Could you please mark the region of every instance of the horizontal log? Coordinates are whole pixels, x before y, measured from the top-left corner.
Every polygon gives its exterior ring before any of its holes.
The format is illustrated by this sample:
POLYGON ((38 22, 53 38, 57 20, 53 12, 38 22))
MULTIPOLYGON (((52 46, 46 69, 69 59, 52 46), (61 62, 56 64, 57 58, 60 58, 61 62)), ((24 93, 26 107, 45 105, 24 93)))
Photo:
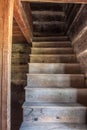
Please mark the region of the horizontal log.
POLYGON ((12 85, 21 86, 26 86, 26 80, 18 79, 20 80, 17 79, 13 80, 15 79, 11 79, 11 83, 12 85))
POLYGON ((25 75, 28 71, 28 66, 25 65, 27 64, 23 65, 12 65, 11 70, 13 71, 11 72, 13 76, 14 75, 20 74, 20 73, 25 75))
POLYGON ((13 44, 12 47, 12 53, 16 53, 16 54, 13 55, 16 55, 18 53, 22 54, 20 53, 24 53, 27 54, 25 53, 29 54, 30 53, 30 49, 28 45, 29 44, 21 44, 17 43, 19 44, 13 44))

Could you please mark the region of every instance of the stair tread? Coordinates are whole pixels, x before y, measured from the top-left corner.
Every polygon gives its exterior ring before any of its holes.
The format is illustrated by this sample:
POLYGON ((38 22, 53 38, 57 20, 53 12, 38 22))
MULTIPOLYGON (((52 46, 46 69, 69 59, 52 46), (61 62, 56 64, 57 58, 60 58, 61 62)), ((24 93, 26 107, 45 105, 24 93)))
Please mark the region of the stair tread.
POLYGON ((70 103, 72 102, 68 103, 62 103, 58 102, 60 103, 56 102, 57 103, 53 102, 26 102, 23 104, 23 108, 27 107, 31 108, 29 107, 36 107, 37 108, 42 107, 46 107, 44 108, 48 107, 52 108, 50 107, 59 107, 57 108, 61 107, 65 107, 63 108, 68 107, 72 109, 75 108, 79 108, 77 107, 82 108, 87 108, 87 107, 82 105, 78 103, 72 103, 74 102, 70 103))
POLYGON ((21 130, 45 130, 43 129, 48 130, 87 130, 87 125, 85 124, 83 124, 79 123, 81 124, 67 123, 41 123, 41 122, 36 124, 35 122, 35 124, 33 123, 30 124, 29 122, 24 122, 21 127, 21 130))

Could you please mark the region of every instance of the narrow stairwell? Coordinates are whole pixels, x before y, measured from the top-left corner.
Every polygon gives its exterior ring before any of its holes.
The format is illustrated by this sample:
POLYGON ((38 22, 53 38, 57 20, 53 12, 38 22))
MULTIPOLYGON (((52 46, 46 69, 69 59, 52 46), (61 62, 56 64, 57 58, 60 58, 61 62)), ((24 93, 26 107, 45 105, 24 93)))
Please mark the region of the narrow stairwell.
POLYGON ((87 98, 87 88, 85 87, 84 74, 82 74, 80 69, 80 65, 76 58, 76 56, 69 40, 67 36, 62 36, 60 37, 56 37, 56 41, 55 42, 55 37, 43 38, 35 38, 33 43, 32 44, 31 53, 30 55, 29 72, 27 75, 27 85, 25 88, 25 102, 23 106, 23 122, 21 126, 20 130, 87 130, 86 120, 87 112, 86 102, 87 98))

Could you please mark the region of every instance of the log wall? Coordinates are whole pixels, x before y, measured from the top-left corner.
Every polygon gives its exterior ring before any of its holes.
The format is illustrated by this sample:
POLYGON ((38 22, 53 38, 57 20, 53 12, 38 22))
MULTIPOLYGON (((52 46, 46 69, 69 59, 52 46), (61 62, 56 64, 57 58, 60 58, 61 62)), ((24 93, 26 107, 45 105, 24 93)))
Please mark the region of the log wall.
POLYGON ((84 72, 86 76, 86 87, 87 85, 87 5, 83 5, 83 6, 80 11, 79 14, 74 21, 74 22, 69 32, 68 33, 69 36, 71 40, 74 47, 75 53, 76 51, 77 58, 81 65, 82 72, 84 72))
POLYGON ((28 70, 29 54, 30 50, 29 48, 29 44, 25 43, 13 43, 12 48, 12 60, 11 75, 12 75, 11 78, 12 76, 11 83, 11 93, 12 91, 11 95, 12 93, 11 99, 12 105, 11 103, 12 107, 12 130, 18 130, 21 124, 22 120, 22 107, 25 97, 24 93, 25 95, 24 87, 26 86, 27 78, 26 73, 27 75, 28 70), (19 120, 18 118, 19 115, 19 120))

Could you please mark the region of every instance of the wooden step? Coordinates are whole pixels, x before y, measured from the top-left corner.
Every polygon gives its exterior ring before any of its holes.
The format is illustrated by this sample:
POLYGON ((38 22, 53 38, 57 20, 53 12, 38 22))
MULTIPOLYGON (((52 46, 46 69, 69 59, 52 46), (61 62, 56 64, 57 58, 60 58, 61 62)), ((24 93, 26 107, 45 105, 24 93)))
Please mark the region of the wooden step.
MULTIPOLYGON (((66 16, 65 12, 60 11, 62 12, 58 11, 60 12, 56 11, 32 11, 33 21, 42 21, 40 22, 45 21, 43 22, 47 21, 50 22, 55 21, 53 22, 57 21, 58 22, 59 21, 64 22, 66 17, 66 16), (49 16, 49 20, 48 18, 49 16)), ((53 32, 51 32, 52 34, 53 37, 53 32)), ((34 31, 35 31, 35 30, 34 29, 34 31)), ((57 35, 58 37, 58 34, 57 35)))
POLYGON ((60 54, 74 54, 74 53, 73 49, 68 47, 69 48, 31 48, 31 54, 44 54, 42 55, 49 54, 57 54, 55 55, 60 54))
POLYGON ((30 55, 30 62, 33 63, 76 63, 77 61, 76 56, 74 55, 69 54, 71 55, 30 55))
POLYGON ((49 42, 34 42, 32 43, 32 47, 41 48, 39 47, 45 48, 49 47, 47 48, 52 48, 61 47, 59 48, 63 47, 61 48, 68 47, 70 48, 71 46, 71 42, 69 41, 61 41, 57 42, 59 41, 55 42, 56 41, 52 42, 53 41, 49 42))
POLYGON ((41 41, 39 42, 44 41, 68 41, 70 39, 66 36, 55 36, 47 37, 49 36, 45 37, 33 37, 33 41, 41 41))
POLYGON ((24 122, 21 126, 20 130, 87 130, 87 125, 85 124, 80 124, 82 123, 77 124, 75 123, 76 124, 72 123, 51 123, 53 122, 49 123, 41 123, 37 124, 33 123, 30 124, 29 122, 24 122))
POLYGON ((61 103, 63 104, 59 103, 43 103, 41 102, 37 103, 25 102, 23 106, 23 111, 24 109, 23 113, 24 121, 29 121, 30 123, 33 122, 33 123, 35 122, 39 123, 37 122, 54 122, 69 123, 86 123, 86 117, 85 113, 87 112, 87 108, 79 104, 75 103, 61 103))
POLYGON ((42 88, 46 88, 51 87, 49 88, 61 87, 59 88, 63 87, 65 88, 68 87, 74 87, 72 88, 76 87, 80 87, 84 86, 84 75, 80 74, 27 74, 27 85, 32 88, 37 88, 35 87, 42 88))
MULTIPOLYGON (((40 33, 40 32, 44 34, 45 34, 45 32, 49 34, 50 33, 54 33, 52 34, 58 33, 58 35, 63 34, 64 34, 64 29, 66 29, 66 23, 63 21, 33 21, 33 27, 34 31, 40 33)), ((49 35, 44 35, 47 36, 49 35)), ((53 38, 52 40, 54 40, 53 38)))
POLYGON ((78 64, 70 64, 56 63, 29 63, 29 73, 34 74, 80 74, 81 73, 80 69, 80 65, 78 64))
POLYGON ((63 102, 67 103, 65 102, 69 103, 67 102, 80 103, 85 104, 87 99, 87 89, 85 88, 81 89, 69 88, 29 88, 28 86, 24 89, 26 89, 26 102, 29 102, 27 101, 32 102, 55 102, 53 103, 58 102, 63 102))

